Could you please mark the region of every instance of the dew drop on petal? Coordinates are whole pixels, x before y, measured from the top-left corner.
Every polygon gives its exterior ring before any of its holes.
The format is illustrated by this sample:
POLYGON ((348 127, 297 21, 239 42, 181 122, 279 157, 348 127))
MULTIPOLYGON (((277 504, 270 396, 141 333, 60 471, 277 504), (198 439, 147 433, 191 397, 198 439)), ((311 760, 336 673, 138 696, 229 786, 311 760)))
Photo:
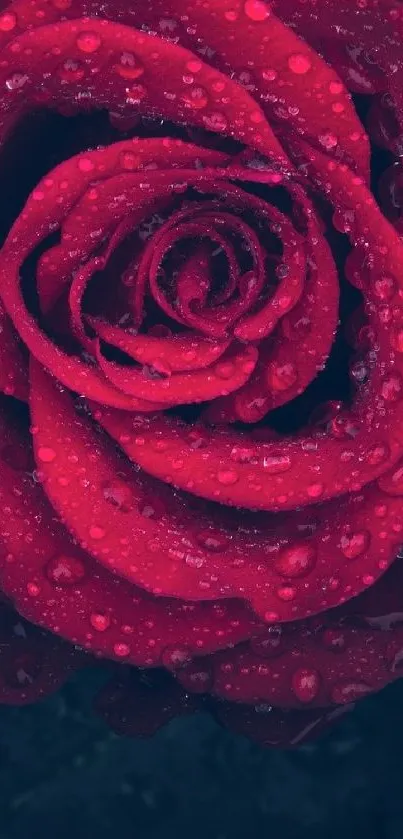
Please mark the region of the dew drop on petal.
POLYGON ((303 703, 309 704, 311 702, 316 698, 319 692, 321 682, 321 678, 319 673, 316 669, 300 668, 293 674, 291 684, 292 690, 296 697, 303 703))
POLYGON ((86 54, 90 54, 98 50, 101 45, 102 41, 100 36, 95 32, 88 31, 84 31, 79 34, 76 41, 78 49, 86 54))
POLYGON ((92 525, 89 529, 89 534, 90 538, 97 541, 102 539, 105 537, 106 533, 105 529, 98 525, 92 525))
POLYGON ((244 7, 244 11, 246 16, 251 20, 257 22, 262 22, 267 19, 270 15, 270 9, 267 3, 262 0, 246 0, 244 7))
POLYGON ((392 373, 394 374, 387 375, 383 380, 381 388, 381 394, 384 400, 388 402, 395 402, 402 398, 403 392, 403 383, 400 375, 392 373))
POLYGON ((329 628, 323 632, 322 638, 322 642, 325 648, 335 653, 340 652, 344 652, 347 646, 345 633, 341 629, 329 628))
POLYGON ((347 533, 342 536, 340 540, 340 547, 342 552, 346 558, 352 560, 360 556, 368 549, 371 538, 369 531, 364 530, 351 533, 347 533))
POLYGON ((290 56, 288 60, 288 65, 290 69, 294 74, 300 75, 304 75, 310 70, 312 66, 311 62, 307 56, 301 53, 297 53, 290 56))
POLYGON ((118 643, 116 643, 113 648, 114 654, 119 658, 126 658, 130 655, 131 649, 129 645, 122 642, 118 643))
POLYGON ((217 479, 219 483, 225 486, 229 486, 235 484, 239 479, 239 474, 234 470, 227 469, 229 470, 220 470, 217 474, 217 479))
POLYGON ((250 643, 250 647, 253 652, 260 657, 274 658, 280 655, 284 652, 283 631, 281 626, 274 626, 269 628, 268 633, 262 636, 251 639, 250 643))
POLYGON ((15 14, 11 12, 5 12, 0 17, 0 31, 5 32, 10 32, 16 27, 17 23, 17 18, 15 14))
POLYGON ((69 587, 81 582, 86 575, 86 570, 83 562, 76 557, 68 555, 60 554, 51 558, 46 565, 45 570, 46 575, 50 582, 57 586, 69 587))
POLYGON ((300 543, 291 546, 282 550, 274 563, 274 567, 277 573, 286 578, 296 578, 303 577, 309 574, 315 566, 317 558, 316 550, 313 545, 306 543, 300 543))
POLYGON ((346 681, 344 682, 340 682, 334 685, 331 690, 331 698, 334 703, 339 704, 346 704, 358 700, 371 693, 371 687, 363 682, 354 682, 346 681))
POLYGON ((90 624, 95 630, 99 632, 103 632, 107 630, 110 626, 111 622, 110 616, 103 613, 97 613, 95 612, 90 614, 90 624))
POLYGON ((54 461, 56 457, 56 453, 53 448, 42 446, 38 447, 37 456, 39 460, 45 463, 50 463, 54 461))

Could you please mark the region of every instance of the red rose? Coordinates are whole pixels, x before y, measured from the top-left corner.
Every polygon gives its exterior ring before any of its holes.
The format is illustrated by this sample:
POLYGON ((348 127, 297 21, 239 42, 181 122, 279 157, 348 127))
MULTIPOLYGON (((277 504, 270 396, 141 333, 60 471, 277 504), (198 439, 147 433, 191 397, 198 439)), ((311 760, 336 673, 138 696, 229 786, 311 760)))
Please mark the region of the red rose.
MULTIPOLYGON (((38 629, 37 660, 45 670, 48 642, 61 673, 82 663, 81 649, 141 668, 165 668, 177 678, 124 670, 99 702, 115 729, 137 703, 151 711, 147 731, 158 721, 158 708, 187 711, 209 696, 221 721, 266 743, 297 743, 352 702, 398 677, 403 632, 398 623, 403 567, 394 560, 403 541, 403 247, 401 240, 403 87, 403 3, 386 0, 276 0, 214 0, 186 5, 183 1, 17 0, 0 15, 1 117, 4 241, 0 255, 2 431, 0 490, 1 589, 21 616, 76 646, 74 650, 38 629)), ((17 668, 11 632, 9 664, 2 676, 7 700, 7 673, 17 668)))

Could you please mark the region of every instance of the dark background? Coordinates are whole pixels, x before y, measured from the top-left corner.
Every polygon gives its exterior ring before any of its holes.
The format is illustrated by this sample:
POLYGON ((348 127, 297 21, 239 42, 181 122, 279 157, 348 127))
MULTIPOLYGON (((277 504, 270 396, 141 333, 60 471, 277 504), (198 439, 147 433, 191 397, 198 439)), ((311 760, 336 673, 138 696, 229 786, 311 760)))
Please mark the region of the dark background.
POLYGON ((99 673, 90 671, 71 681, 59 694, 39 704, 25 708, 0 707, 0 839, 126 839, 264 839, 341 839, 396 839, 403 838, 403 682, 396 683, 381 694, 360 703, 360 707, 340 720, 331 732, 318 741, 290 752, 265 750, 219 728, 205 713, 174 721, 149 741, 116 737, 92 711, 93 695, 102 680, 99 673))

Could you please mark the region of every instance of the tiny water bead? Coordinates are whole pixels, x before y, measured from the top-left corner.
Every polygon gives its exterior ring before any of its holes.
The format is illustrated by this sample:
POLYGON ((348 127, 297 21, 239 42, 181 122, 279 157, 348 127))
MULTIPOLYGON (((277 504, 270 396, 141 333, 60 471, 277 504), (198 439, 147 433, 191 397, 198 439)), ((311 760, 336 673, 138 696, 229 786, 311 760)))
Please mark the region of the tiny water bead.
POLYGON ((266 20, 270 15, 270 9, 268 3, 263 0, 246 0, 244 7, 244 11, 246 16, 251 20, 255 22, 262 22, 266 20))

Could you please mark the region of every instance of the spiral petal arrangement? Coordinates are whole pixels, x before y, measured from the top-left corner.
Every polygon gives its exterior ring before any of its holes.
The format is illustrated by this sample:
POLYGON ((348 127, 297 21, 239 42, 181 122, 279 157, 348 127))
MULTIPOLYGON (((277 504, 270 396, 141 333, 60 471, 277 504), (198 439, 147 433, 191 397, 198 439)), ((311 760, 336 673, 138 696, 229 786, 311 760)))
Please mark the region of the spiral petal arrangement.
POLYGON ((181 0, 107 0, 17 0, 0 13, 0 144, 5 162, 14 159, 18 133, 35 115, 52 113, 78 127, 70 155, 50 153, 11 217, 0 252, 0 387, 3 397, 0 425, 0 580, 10 653, 0 660, 0 701, 28 701, 52 688, 92 654, 129 665, 100 696, 97 707, 115 729, 140 734, 136 709, 145 707, 143 733, 150 733, 164 720, 207 704, 222 723, 267 745, 295 745, 320 731, 354 702, 399 677, 402 654, 403 432, 403 244, 402 240, 403 4, 392 0, 317 3, 313 0, 216 0, 188 5, 181 0), (15 680, 17 655, 32 655, 38 676, 15 680), (35 639, 17 643, 12 622, 21 616, 35 639), (100 116, 100 129, 81 142, 79 127, 100 116))

